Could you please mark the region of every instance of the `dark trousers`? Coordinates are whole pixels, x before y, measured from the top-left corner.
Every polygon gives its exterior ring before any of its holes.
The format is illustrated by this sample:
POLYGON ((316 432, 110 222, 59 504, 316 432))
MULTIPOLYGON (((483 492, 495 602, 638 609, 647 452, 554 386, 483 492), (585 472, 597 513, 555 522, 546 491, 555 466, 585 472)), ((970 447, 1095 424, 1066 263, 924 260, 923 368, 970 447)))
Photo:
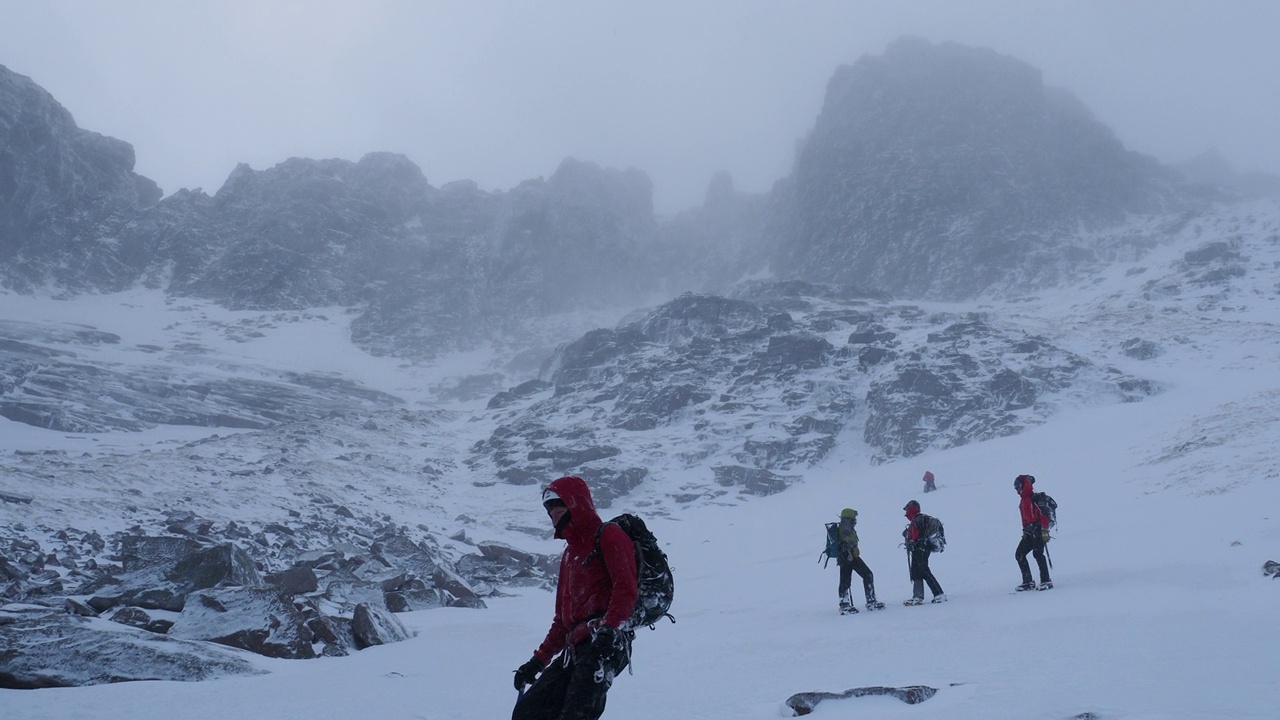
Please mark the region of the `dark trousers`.
POLYGON ((607 693, 615 676, 623 671, 628 663, 627 653, 623 651, 600 653, 593 648, 590 640, 574 647, 567 664, 558 656, 530 687, 518 699, 511 720, 598 720, 604 711, 607 693))
POLYGON ((923 587, 921 583, 927 583, 931 592, 935 596, 943 594, 943 590, 929 568, 929 557, 932 551, 922 548, 915 548, 910 551, 910 577, 913 582, 913 597, 923 598, 923 587))
POLYGON ((838 591, 841 601, 847 598, 851 601, 850 594, 852 573, 857 572, 863 582, 866 601, 869 604, 876 601, 874 586, 874 575, 864 561, 857 557, 848 560, 842 558, 838 560, 839 574, 839 584, 838 591))
POLYGON ((1025 532, 1014 554, 1019 566, 1024 584, 1033 583, 1028 561, 1026 557, 1029 552, 1033 554, 1037 564, 1041 583, 1046 583, 1051 581, 1044 548, 1044 542, 1038 537, 1025 532))

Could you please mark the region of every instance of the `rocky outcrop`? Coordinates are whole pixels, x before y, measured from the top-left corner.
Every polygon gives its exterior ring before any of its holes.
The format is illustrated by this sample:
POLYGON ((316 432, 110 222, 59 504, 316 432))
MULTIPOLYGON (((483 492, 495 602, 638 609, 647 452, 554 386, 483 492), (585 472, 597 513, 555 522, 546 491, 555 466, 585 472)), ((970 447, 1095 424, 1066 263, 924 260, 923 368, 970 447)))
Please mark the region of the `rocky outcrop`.
POLYGON ((1044 86, 1039 72, 1021 61, 984 49, 905 38, 892 43, 882 56, 867 56, 838 70, 828 84, 824 107, 802 147, 790 177, 775 190, 778 208, 765 235, 774 238, 774 269, 783 276, 876 287, 902 297, 955 299, 973 296, 1080 228, 1100 228, 1121 222, 1128 213, 1168 212, 1190 201, 1178 174, 1128 150, 1068 92, 1044 86))
POLYGON ((1263 172, 1237 170, 1222 154, 1217 148, 1213 148, 1189 160, 1175 165, 1175 169, 1180 171, 1191 181, 1215 186, 1229 193, 1258 198, 1280 198, 1280 176, 1263 172))
POLYGON ((160 200, 154 185, 133 174, 129 146, 76 128, 68 113, 29 80, 4 71, 0 85, 0 139, 6 140, 0 182, 0 282, 25 292, 51 283, 68 292, 118 290, 140 283, 242 309, 297 310, 321 306, 358 308, 350 329, 357 344, 373 353, 425 358, 494 338, 527 339, 529 321, 585 307, 622 309, 682 291, 725 293, 734 281, 772 267, 775 276, 883 289, 905 297, 950 298, 974 295, 1016 270, 1022 277, 1069 258, 1055 255, 1061 236, 1189 202, 1176 173, 1128 151, 1067 92, 1044 88, 1037 70, 991 51, 906 38, 835 73, 814 129, 804 141, 791 174, 765 196, 738 194, 726 173, 713 178, 702 206, 661 220, 653 215, 651 182, 639 169, 613 170, 569 157, 548 178, 529 180, 506 192, 485 192, 466 180, 435 189, 407 157, 372 152, 358 161, 293 158, 264 171, 238 166, 215 196, 185 189, 160 200))
POLYGON ((481 592, 488 594, 507 584, 547 588, 553 584, 559 558, 526 553, 498 544, 485 546, 455 562, 431 544, 411 537, 406 529, 385 528, 371 538, 368 531, 378 525, 366 517, 331 515, 327 510, 320 515, 334 520, 267 525, 256 531, 239 523, 218 524, 186 511, 167 516, 168 535, 125 533, 108 538, 72 529, 50 532, 42 528, 8 527, 0 538, 0 687, 49 687, 140 679, 201 679, 234 672, 253 672, 251 665, 226 661, 223 654, 200 646, 213 642, 270 657, 298 659, 344 655, 374 645, 400 641, 413 636, 392 613, 443 607, 485 608, 481 592), (64 653, 86 644, 100 649, 101 672, 92 672, 82 663, 65 663, 64 653), (167 652, 182 660, 168 671, 154 669, 167 652), (48 545, 31 539, 41 532, 48 533, 48 545))
POLYGON ((519 337, 526 320, 587 307, 630 307, 652 292, 659 281, 651 250, 655 228, 650 181, 642 172, 613 170, 567 158, 550 178, 527 181, 506 193, 483 194, 471 184, 460 183, 447 186, 431 196, 429 211, 421 217, 423 238, 415 256, 390 269, 385 285, 352 324, 353 340, 378 354, 422 355, 501 332, 519 337))
POLYGON ((412 636, 402 622, 384 608, 362 602, 354 608, 351 627, 355 645, 359 649, 406 640, 412 636))
MULTIPOLYGON (((48 429, 70 432, 103 432, 113 430, 135 430, 162 425, 261 429, 287 422, 361 409, 393 407, 402 403, 398 398, 365 388, 346 379, 320 373, 268 372, 221 363, 219 367, 199 368, 188 362, 122 365, 95 357, 98 347, 120 345, 120 337, 79 326, 61 326, 0 320, 0 417, 48 429)), ((175 352, 192 357, 194 349, 175 352)))
POLYGON ((686 294, 618 327, 594 330, 560 348, 544 370, 546 384, 507 394, 489 404, 496 430, 473 446, 469 466, 514 485, 531 484, 562 473, 588 477, 601 507, 645 482, 653 465, 712 468, 713 484, 673 495, 689 501, 711 494, 769 495, 799 479, 791 470, 817 464, 833 450, 841 433, 859 432, 879 462, 1008 435, 1044 421, 1058 402, 1081 392, 1093 393, 1096 401, 1131 402, 1159 391, 1156 385, 1078 356, 1045 337, 980 316, 933 313, 851 288, 794 283, 746 283, 731 297, 686 294), (672 456, 661 454, 664 447, 677 447, 672 456))
POLYGON ((134 150, 128 143, 79 128, 67 110, 31 80, 0 65, 0 284, 25 292, 49 283, 70 291, 126 286, 135 280, 137 272, 118 257, 118 233, 125 222, 160 199, 161 192, 154 182, 134 173, 134 150))
POLYGON ((9 617, 13 622, 0 622, 0 688, 25 689, 78 686, 144 680, 196 681, 228 676, 265 673, 253 665, 243 654, 211 644, 179 639, 98 619, 66 614, 40 614, 27 617, 0 609, 0 617, 9 617))

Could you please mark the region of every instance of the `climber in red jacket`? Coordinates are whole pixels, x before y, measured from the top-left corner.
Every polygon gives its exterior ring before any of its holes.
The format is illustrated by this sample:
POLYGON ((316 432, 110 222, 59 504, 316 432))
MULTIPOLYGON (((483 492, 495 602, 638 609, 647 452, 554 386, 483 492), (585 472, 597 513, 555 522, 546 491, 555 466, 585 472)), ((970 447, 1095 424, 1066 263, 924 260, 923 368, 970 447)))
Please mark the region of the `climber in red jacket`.
POLYGON ((581 478, 569 476, 552 481, 543 493, 543 504, 554 527, 555 537, 568 541, 561 559, 553 622, 545 638, 532 657, 515 672, 515 689, 523 691, 513 713, 512 720, 595 720, 604 712, 607 691, 616 675, 628 666, 634 632, 627 622, 637 601, 638 579, 634 543, 618 525, 603 523, 596 511, 588 486, 581 478))

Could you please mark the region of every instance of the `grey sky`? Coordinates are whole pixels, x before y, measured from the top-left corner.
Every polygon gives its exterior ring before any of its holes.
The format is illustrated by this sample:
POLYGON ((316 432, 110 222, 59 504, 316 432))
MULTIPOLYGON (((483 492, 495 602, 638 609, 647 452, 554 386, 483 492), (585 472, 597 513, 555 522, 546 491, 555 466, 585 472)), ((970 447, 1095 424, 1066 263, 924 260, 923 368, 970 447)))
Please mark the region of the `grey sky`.
POLYGON ((293 156, 357 159, 368 151, 385 150, 408 155, 435 186, 469 177, 486 189, 507 189, 526 179, 550 175, 565 156, 647 171, 654 183, 656 210, 666 213, 699 204, 712 173, 727 169, 740 190, 763 191, 787 174, 797 140, 813 125, 832 71, 904 34, 990 47, 1038 66, 1048 83, 1072 89, 1129 147, 1168 162, 1182 161, 1216 145, 1237 168, 1280 173, 1280 1, 1116 0, 1080 1, 990 0, 890 2, 748 0, 611 2, 576 1, 252 0, 0 0, 0 63, 44 86, 71 111, 80 126, 128 141, 136 147, 138 172, 157 181, 167 194, 185 186, 215 192, 239 161, 261 170, 293 156))

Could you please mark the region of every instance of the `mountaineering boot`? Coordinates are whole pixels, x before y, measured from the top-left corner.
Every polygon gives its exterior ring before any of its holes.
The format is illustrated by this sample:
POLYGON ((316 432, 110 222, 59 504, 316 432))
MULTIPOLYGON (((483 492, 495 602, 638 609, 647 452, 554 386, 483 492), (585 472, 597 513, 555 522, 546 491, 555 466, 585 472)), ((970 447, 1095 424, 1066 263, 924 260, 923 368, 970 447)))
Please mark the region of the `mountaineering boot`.
POLYGON ((853 614, 858 612, 857 608, 853 606, 850 602, 842 600, 839 605, 839 611, 841 615, 853 614))
POLYGON ((932 597, 931 603, 936 604, 947 602, 947 598, 945 594, 939 594, 932 597))
POLYGON ((919 597, 913 597, 903 602, 903 606, 918 606, 924 604, 923 598, 919 597))
POLYGON ((885 607, 884 603, 873 599, 868 601, 865 608, 869 611, 881 610, 885 607))
POLYGON ((1053 584, 1051 581, 1047 581, 1040 584, 1037 589, 1042 591, 1049 590, 1053 588, 1053 584))
POLYGON ((1027 581, 1023 583, 1015 588, 1015 591, 1020 592, 1036 590, 1037 588, 1034 582, 1027 581))

